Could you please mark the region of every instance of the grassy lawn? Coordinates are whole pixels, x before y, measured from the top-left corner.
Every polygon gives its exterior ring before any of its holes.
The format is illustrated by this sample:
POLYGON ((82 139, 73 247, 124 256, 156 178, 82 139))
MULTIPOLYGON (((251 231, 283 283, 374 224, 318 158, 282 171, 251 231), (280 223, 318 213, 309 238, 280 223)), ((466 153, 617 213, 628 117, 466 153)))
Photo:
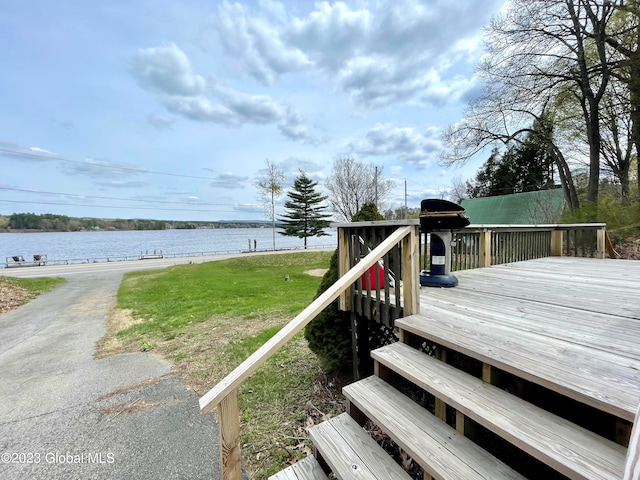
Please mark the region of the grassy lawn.
POLYGON ((5 277, 0 277, 0 282, 9 285, 13 285, 28 290, 31 296, 26 300, 31 300, 37 296, 48 291, 57 285, 65 282, 66 279, 54 277, 30 278, 25 278, 5 277))
POLYGON ((62 278, 20 278, 0 276, 0 313, 10 310, 26 303, 42 293, 48 291, 57 285, 66 281, 62 278))
MULTIPOLYGON (((284 254, 245 257, 209 263, 177 266, 162 271, 140 272, 125 275, 118 293, 118 309, 108 321, 108 333, 99 345, 98 355, 137 350, 153 350, 172 360, 176 369, 198 394, 202 395, 271 337, 312 301, 321 279, 313 270, 326 269, 332 252, 301 252, 284 254)), ((332 396, 333 389, 301 334, 284 347, 241 387, 240 400, 242 426, 241 439, 246 467, 251 478, 266 478, 297 458, 305 456, 310 446, 305 428, 343 407, 341 401, 332 396)))

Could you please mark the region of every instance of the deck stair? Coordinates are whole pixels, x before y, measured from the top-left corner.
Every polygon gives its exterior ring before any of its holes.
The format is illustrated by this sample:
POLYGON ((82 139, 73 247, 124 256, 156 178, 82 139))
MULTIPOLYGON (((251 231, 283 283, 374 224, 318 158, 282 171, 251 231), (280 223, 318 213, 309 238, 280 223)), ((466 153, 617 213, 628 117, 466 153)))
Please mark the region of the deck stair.
MULTIPOLYGON (((466 319, 458 312, 437 311, 438 321, 428 314, 414 315, 397 320, 401 341, 372 351, 376 374, 345 387, 343 392, 348 401, 349 411, 312 428, 310 432, 319 463, 307 458, 317 468, 306 476, 282 476, 292 467, 271 478, 280 480, 322 478, 318 464, 341 479, 395 479, 410 478, 371 438, 361 426, 371 420, 422 468, 426 479, 504 479, 541 478, 551 472, 551 478, 592 479, 623 479, 627 449, 618 439, 603 436, 532 403, 501 385, 493 385, 491 373, 504 372, 518 381, 539 385, 571 402, 582 402, 621 422, 633 421, 636 405, 611 405, 609 396, 620 392, 583 392, 579 384, 570 384, 571 368, 566 364, 567 375, 556 375, 553 368, 548 370, 548 375, 540 375, 527 366, 526 356, 508 355, 509 350, 525 348, 502 326, 492 327, 488 322, 474 329, 472 316, 466 319), (509 458, 499 459, 476 442, 477 428, 482 428, 526 457, 541 469, 533 473, 509 458), (430 355, 424 352, 425 342, 435 342, 439 352, 456 352, 482 363, 482 373, 475 376, 446 362, 446 354, 430 355), (402 391, 407 385, 434 398, 435 408, 424 408, 402 391)), ((608 368, 607 361, 617 363, 606 352, 598 351, 593 354, 608 368)), ((538 345, 542 361, 556 348, 551 340, 546 349, 538 345)), ((581 351, 568 351, 569 358, 580 358, 581 351)), ((580 382, 595 374, 587 370, 580 382)))

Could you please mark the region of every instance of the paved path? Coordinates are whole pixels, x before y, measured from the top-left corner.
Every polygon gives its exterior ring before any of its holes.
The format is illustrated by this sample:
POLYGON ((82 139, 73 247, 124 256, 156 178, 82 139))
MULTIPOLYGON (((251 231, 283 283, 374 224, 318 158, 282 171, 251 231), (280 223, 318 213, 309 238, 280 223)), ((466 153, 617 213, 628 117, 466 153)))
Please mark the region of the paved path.
MULTIPOLYGON (((115 302, 115 295, 123 271, 166 266, 159 261, 147 261, 0 270, 2 274, 16 276, 65 276, 68 281, 24 306, 0 316, 0 479, 211 479, 219 477, 217 428, 213 416, 200 414, 197 395, 178 381, 168 363, 152 353, 125 354, 97 360, 93 358, 95 343, 105 332, 105 319, 115 302)), ((172 259, 169 264, 188 263, 189 259, 172 259)))

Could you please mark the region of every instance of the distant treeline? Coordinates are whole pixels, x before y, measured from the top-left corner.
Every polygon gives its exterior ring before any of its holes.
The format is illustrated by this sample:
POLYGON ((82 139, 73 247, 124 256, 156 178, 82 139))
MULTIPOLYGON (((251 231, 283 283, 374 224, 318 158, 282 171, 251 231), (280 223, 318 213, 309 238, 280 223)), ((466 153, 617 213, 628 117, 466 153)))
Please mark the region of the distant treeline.
POLYGON ((218 228, 258 228, 267 226, 267 222, 237 222, 231 221, 211 222, 189 221, 174 221, 131 219, 109 219, 68 217, 64 215, 50 214, 15 213, 10 216, 0 216, 0 231, 6 232, 15 231, 46 231, 67 232, 101 230, 109 231, 122 230, 154 230, 177 229, 218 228))

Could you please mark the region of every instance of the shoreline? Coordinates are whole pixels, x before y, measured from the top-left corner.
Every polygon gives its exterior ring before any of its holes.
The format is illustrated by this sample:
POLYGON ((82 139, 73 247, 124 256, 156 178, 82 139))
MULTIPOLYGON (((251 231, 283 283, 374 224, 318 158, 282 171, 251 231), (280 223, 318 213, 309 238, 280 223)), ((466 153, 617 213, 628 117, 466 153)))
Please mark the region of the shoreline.
POLYGON ((164 254, 160 252, 156 256, 151 254, 147 255, 143 254, 132 256, 119 256, 99 257, 84 259, 58 259, 46 260, 45 265, 36 265, 8 266, 7 262, 0 259, 0 270, 4 270, 17 271, 27 269, 37 270, 46 267, 50 267, 74 265, 87 265, 132 262, 148 262, 157 260, 196 259, 208 258, 222 256, 239 256, 251 254, 293 253, 297 252, 326 250, 338 248, 331 246, 309 246, 305 249, 304 247, 289 247, 279 248, 275 250, 271 249, 259 250, 234 250, 203 252, 195 252, 164 254))
POLYGON ((0 276, 7 276, 23 278, 30 278, 54 276, 63 276, 81 274, 118 271, 123 273, 133 271, 156 269, 161 269, 176 265, 187 264, 195 264, 229 259, 244 256, 252 256, 311 252, 336 250, 337 246, 326 246, 303 249, 291 249, 238 252, 231 252, 197 256, 189 256, 170 258, 156 259, 104 262, 59 264, 34 267, 0 268, 0 276))

